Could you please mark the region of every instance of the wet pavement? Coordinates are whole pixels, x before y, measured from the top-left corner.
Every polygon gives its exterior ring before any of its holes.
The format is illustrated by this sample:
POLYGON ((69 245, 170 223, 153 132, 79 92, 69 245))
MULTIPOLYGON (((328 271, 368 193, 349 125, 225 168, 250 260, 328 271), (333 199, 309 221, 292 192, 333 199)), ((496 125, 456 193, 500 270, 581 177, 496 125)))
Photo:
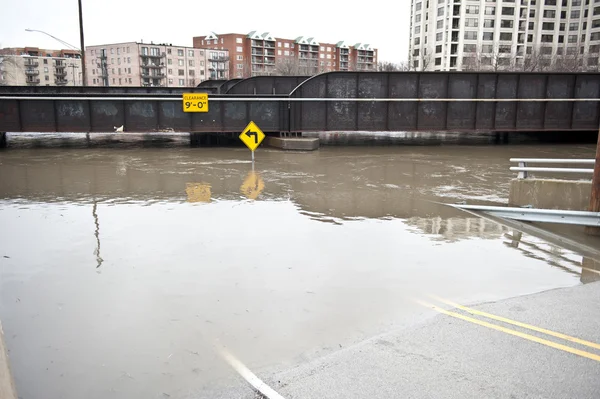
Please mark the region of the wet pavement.
POLYGON ((210 347, 216 342, 226 346, 251 369, 288 369, 421 319, 423 309, 408 298, 426 292, 468 303, 491 301, 581 284, 583 255, 526 234, 518 235, 508 227, 444 206, 440 202, 504 204, 508 198, 510 157, 562 158, 593 157, 595 145, 434 146, 426 147, 325 147, 313 153, 291 153, 259 148, 253 171, 249 152, 241 148, 187 148, 176 140, 159 149, 125 145, 91 148, 30 148, 22 145, 0 152, 0 313, 19 394, 23 398, 158 398, 247 397, 251 391, 210 347))

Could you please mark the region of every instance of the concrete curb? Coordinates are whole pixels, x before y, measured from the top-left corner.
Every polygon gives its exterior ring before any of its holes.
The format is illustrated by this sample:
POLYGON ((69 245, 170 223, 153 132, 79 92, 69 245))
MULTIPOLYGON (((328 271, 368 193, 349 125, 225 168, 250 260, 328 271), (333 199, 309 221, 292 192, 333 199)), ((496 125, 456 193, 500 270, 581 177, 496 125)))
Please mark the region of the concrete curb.
POLYGON ((5 399, 17 399, 16 389, 14 381, 10 369, 8 354, 5 344, 4 340, 4 336, 1 323, 0 321, 0 398, 5 399))

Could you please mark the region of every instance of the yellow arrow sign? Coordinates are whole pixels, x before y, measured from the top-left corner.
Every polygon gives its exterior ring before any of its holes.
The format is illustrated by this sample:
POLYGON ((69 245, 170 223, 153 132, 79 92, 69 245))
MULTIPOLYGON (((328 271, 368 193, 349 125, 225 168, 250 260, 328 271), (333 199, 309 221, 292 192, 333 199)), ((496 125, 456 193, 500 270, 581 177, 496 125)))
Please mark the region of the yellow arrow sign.
POLYGON ((242 132, 239 137, 244 144, 252 151, 256 150, 264 139, 265 135, 259 127, 258 127, 252 120, 242 132))
POLYGON ((264 189, 265 185, 263 180, 259 173, 252 171, 250 171, 239 190, 248 198, 255 200, 264 189))

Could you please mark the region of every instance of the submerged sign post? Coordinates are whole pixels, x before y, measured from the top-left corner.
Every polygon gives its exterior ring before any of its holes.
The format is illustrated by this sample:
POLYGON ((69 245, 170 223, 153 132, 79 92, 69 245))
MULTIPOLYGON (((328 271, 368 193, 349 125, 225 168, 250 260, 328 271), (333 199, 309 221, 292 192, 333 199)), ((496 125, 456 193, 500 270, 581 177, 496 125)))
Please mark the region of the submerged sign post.
POLYGON ((244 144, 251 150, 252 154, 252 160, 254 163, 254 152, 259 146, 264 139, 265 135, 259 127, 252 121, 251 121, 242 132, 239 137, 244 144))
POLYGON ((208 112, 208 93, 183 93, 183 112, 208 112))

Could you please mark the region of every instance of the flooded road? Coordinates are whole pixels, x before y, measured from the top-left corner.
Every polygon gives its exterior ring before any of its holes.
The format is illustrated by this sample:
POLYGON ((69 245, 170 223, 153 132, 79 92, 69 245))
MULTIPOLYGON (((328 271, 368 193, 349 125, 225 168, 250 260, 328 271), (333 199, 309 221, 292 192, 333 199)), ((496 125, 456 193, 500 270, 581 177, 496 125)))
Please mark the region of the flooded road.
POLYGON ((521 145, 515 146, 381 147, 326 148, 310 153, 288 153, 264 148, 257 151, 253 172, 249 152, 240 148, 76 148, 16 148, 0 152, 0 313, 19 394, 23 398, 165 398, 240 397, 236 390, 252 394, 210 347, 218 341, 253 369, 295 365, 414 321, 419 312, 409 296, 426 293, 460 299, 462 303, 489 301, 580 284, 582 256, 525 234, 519 237, 524 245, 514 246, 515 232, 506 227, 447 207, 439 202, 506 204, 511 173, 509 157, 561 158, 594 156, 595 145, 521 145))

